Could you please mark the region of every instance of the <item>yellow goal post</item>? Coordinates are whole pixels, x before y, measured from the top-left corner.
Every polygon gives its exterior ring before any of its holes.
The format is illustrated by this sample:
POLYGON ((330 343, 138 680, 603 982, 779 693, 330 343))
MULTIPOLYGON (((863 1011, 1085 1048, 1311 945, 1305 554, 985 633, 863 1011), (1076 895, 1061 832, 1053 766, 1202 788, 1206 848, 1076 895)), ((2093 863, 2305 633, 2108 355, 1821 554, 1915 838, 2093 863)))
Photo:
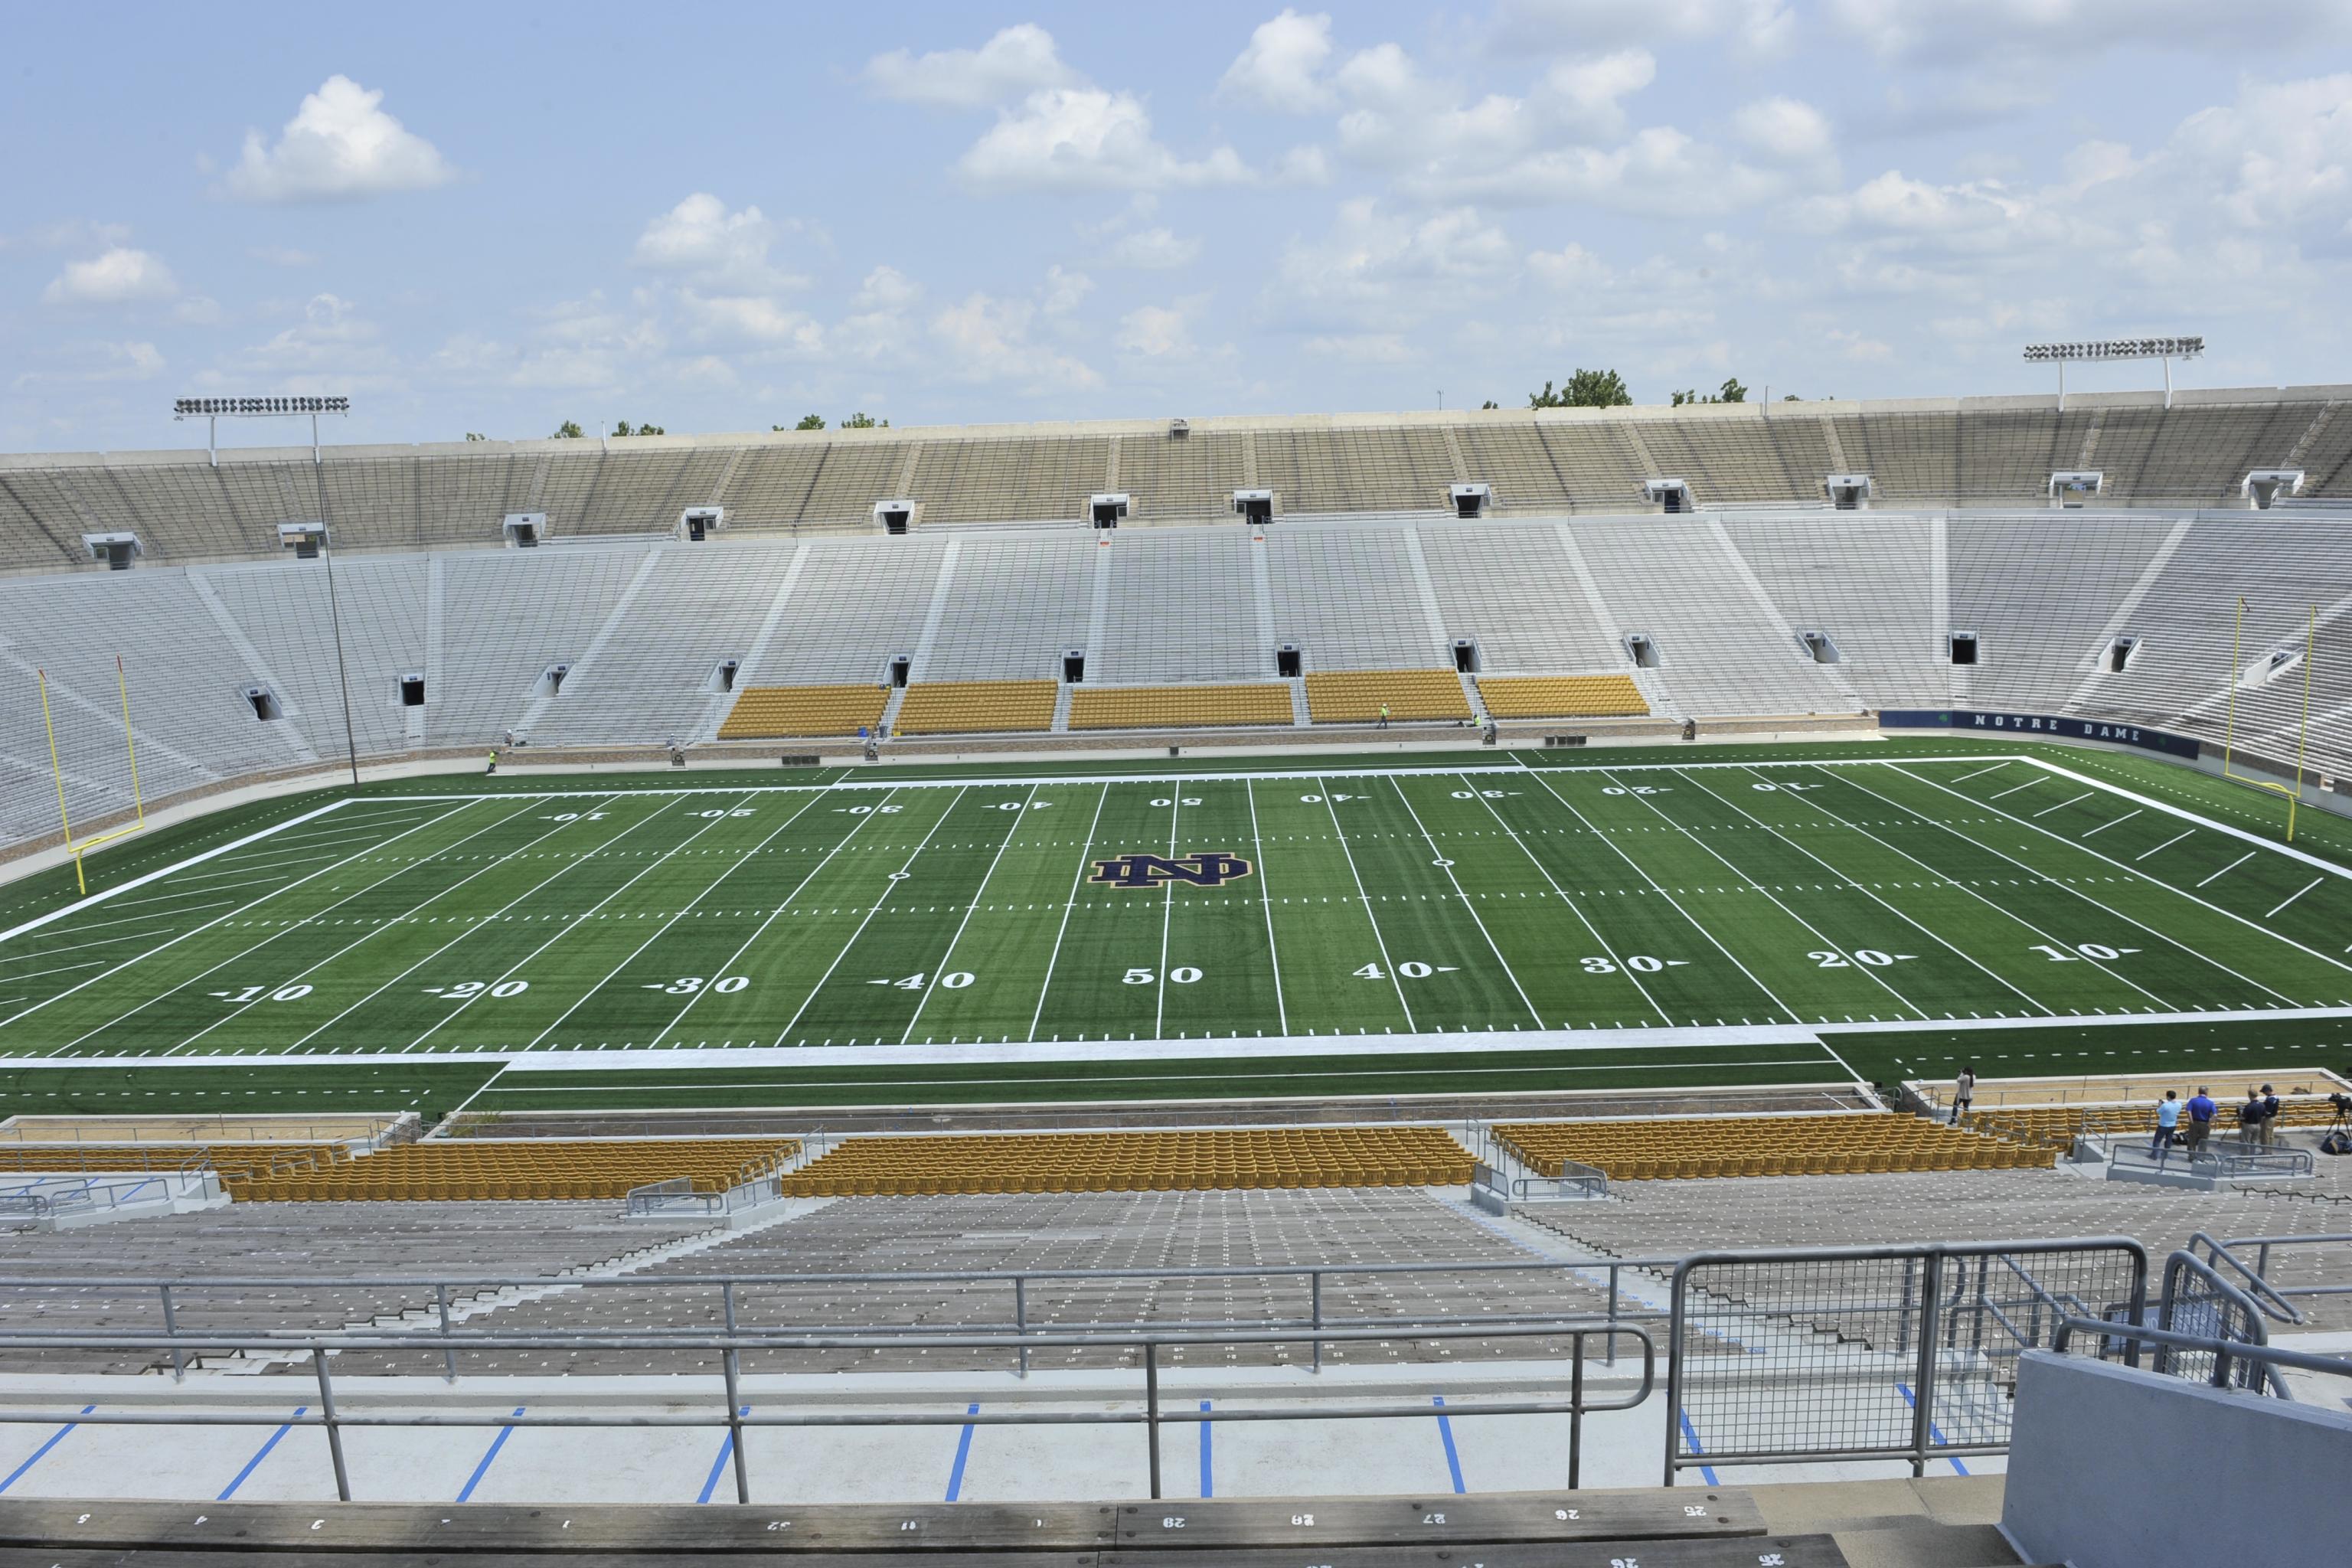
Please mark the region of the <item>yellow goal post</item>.
POLYGON ((2242 594, 2236 600, 2231 662, 2227 674, 2225 729, 2222 760, 2222 777, 2285 796, 2287 803, 2286 841, 2293 842, 2305 773, 2315 647, 2317 604, 2310 607, 2303 664, 2303 687, 2293 785, 2234 770, 2234 731, 2238 692, 2245 679, 2242 661, 2242 635, 2247 603, 2242 594))
POLYGON ((127 690, 127 676, 121 657, 116 656, 118 684, 135 817, 130 825, 77 841, 74 837, 45 669, 37 669, 43 718, 56 785, 65 848, 73 858, 79 893, 88 894, 82 858, 86 851, 139 832, 144 828, 143 799, 138 774, 135 738, 127 690))

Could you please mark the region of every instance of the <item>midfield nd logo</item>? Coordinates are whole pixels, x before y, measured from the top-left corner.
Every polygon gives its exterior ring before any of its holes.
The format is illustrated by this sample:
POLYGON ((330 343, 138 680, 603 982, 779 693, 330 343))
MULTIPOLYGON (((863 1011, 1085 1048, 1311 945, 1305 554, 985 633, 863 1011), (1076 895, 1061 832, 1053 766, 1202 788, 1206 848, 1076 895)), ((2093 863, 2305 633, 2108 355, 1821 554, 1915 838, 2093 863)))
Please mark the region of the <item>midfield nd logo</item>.
POLYGON ((1150 853, 1135 853, 1096 861, 1090 883, 1126 888, 1151 888, 1176 881, 1204 887, 1213 887, 1253 873, 1252 863, 1228 851, 1205 851, 1172 858, 1150 853))

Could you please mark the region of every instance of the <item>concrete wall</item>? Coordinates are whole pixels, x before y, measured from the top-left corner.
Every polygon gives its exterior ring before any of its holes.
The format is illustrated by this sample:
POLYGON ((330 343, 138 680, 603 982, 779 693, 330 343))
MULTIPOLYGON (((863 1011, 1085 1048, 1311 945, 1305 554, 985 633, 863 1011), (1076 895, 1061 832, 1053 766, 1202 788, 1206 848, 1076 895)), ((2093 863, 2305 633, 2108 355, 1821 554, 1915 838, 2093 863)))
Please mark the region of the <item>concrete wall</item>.
POLYGON ((2076 1568, 2146 1568, 2164 1563, 2227 1563, 2233 1568, 2311 1568, 2352 1559, 2352 1415, 2167 1378, 2097 1362, 2036 1352, 2021 1362, 2001 1529, 2026 1563, 2069 1563, 2076 1568))

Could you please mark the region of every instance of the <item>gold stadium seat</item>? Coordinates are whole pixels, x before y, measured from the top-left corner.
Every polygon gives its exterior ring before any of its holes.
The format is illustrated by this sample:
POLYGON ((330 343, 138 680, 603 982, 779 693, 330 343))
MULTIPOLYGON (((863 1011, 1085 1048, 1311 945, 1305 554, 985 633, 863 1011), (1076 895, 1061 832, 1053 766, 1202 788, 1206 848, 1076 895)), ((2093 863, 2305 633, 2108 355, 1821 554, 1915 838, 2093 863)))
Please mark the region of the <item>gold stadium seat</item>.
POLYGON ((1952 1129, 1916 1117, 1886 1113, 1706 1117, 1498 1124, 1494 1133, 1525 1165, 1543 1175, 1560 1176, 1570 1163, 1598 1168, 1617 1181, 1750 1176, 1934 1172, 2040 1164, 2045 1157, 2035 1150, 2002 1141, 1979 1129, 1952 1129))
POLYGON ((1444 1131, 1432 1128, 1254 1129, 1233 1132, 1197 1131, 1128 1133, 989 1134, 850 1139, 812 1164, 783 1178, 783 1191, 792 1195, 941 1194, 978 1190, 986 1193, 1071 1193, 1462 1184, 1470 1178, 1470 1155, 1444 1131))
POLYGON ((877 727, 890 694, 887 686, 858 684, 764 687, 749 687, 740 693, 718 733, 720 740, 782 737, 855 735, 861 727, 877 727))
POLYGON ((1310 716, 1314 723, 1376 721, 1383 703, 1389 707, 1391 721, 1468 720, 1473 716, 1457 676, 1452 669, 1412 669, 1310 673, 1304 677, 1310 716))
POLYGON ((1475 683, 1487 712, 1497 719, 1570 717, 1643 716, 1651 713, 1650 706, 1631 677, 1622 674, 1586 676, 1478 676, 1475 683))
POLYGON ((969 682, 924 682, 908 687, 895 723, 896 733, 906 735, 1050 731, 1060 688, 1054 680, 1003 680, 969 682))
POLYGON ((1294 722, 1290 688, 1281 684, 1105 688, 1087 685, 1073 688, 1068 726, 1071 731, 1228 726, 1286 726, 1294 722))

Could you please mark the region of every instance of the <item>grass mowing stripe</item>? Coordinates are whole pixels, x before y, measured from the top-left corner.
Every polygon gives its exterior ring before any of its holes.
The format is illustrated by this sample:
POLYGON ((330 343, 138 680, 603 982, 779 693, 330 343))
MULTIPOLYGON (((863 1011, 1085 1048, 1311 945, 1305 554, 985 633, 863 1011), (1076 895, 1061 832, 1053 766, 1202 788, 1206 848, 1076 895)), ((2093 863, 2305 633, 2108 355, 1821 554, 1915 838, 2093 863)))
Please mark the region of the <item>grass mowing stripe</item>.
POLYGON ((1033 1014, 1027 1038, 1034 1041, 1071 917, 1090 863, 1092 848, 1110 785, 1107 781, 1100 787, 1095 810, 1087 830, 1087 836, 1056 930, 1056 933, 1033 1014))
MULTIPOLYGON (((740 869, 822 801, 831 796, 828 791, 814 795, 749 851, 731 864, 603 976, 584 991, 524 1047, 535 1048, 603 989, 737 870, 740 869)), ((724 977, 757 937, 788 907, 798 892, 831 858, 830 851, 719 967, 718 977, 724 977)), ((680 1023, 701 994, 698 991, 662 1030, 656 1033, 655 1042, 680 1023)), ((872 817, 861 816, 835 846, 835 851, 872 817)))
MULTIPOLYGON (((493 872, 530 849, 583 821, 592 820, 587 814, 581 814, 572 822, 558 822, 555 826, 465 877, 448 888, 439 890, 413 907, 401 918, 381 924, 299 973, 293 979, 298 982, 318 973, 320 969, 382 934, 399 930, 403 921, 455 890, 493 872)), ((418 961, 399 971, 361 998, 291 1042, 289 1048, 298 1048, 383 993, 426 962, 453 947, 477 928, 469 923, 467 930, 418 961)), ((247 1003, 184 1041, 166 1056, 183 1051, 214 1029, 239 1016, 256 1003, 247 1003)), ((532 890, 578 867, 583 861, 575 858, 532 887, 532 890)), ((604 841, 606 845, 652 819, 650 816, 634 822, 604 841)), ((521 900, 520 896, 486 917, 494 920, 521 900)))
MULTIPOLYGON (((2053 1012, 1971 954, 1840 868, 1837 865, 1802 846, 1760 816, 1711 788, 1701 779, 1694 777, 1687 781, 1695 787, 1723 803, 1740 816, 1757 825, 1834 876, 1841 883, 1856 890, 1927 938, 1929 942, 1941 946, 2027 1003, 2054 1016, 2053 1012)), ((1769 793, 1807 804, 1802 794, 1776 788, 1769 793)), ((1873 835, 1855 830, 1874 843, 1884 843, 1873 835)))
POLYGON ((1648 1008, 1663 1021, 1670 1021, 1670 1016, 1656 1001, 1637 973, 1625 964, 1623 955, 1604 938, 1585 911, 1581 900, 1573 898, 1496 808, 1491 798, 1465 773, 1455 775, 1468 787, 1501 829, 1533 866, 1565 909, 1570 911, 1621 974, 1639 992, 1648 1008))
POLYGON ((952 963, 957 949, 1008 850, 1023 826, 1034 818, 1034 809, 1038 785, 1031 784, 1022 803, 1022 811, 1013 817, 1013 828, 999 844, 937 964, 928 967, 928 984, 902 1035, 900 1044, 907 1043, 952 963))
MULTIPOLYGON (((709 820, 658 859, 654 860, 609 892, 583 912, 562 921, 556 932, 522 957, 509 963, 490 984, 463 998, 457 1008, 415 1037, 406 1048, 413 1049, 449 1025, 498 985, 514 977, 518 970, 576 931, 630 888, 668 864, 671 858, 730 819, 723 814, 709 820)), ((635 826, 644 826, 662 814, 658 810, 635 826)))
MULTIPOLYGON (((44 1007, 74 994, 97 982, 110 977, 171 949, 182 942, 208 931, 237 915, 260 907, 271 900, 306 885, 337 868, 331 867, 279 887, 222 915, 192 929, 148 952, 128 959, 88 981, 47 998, 33 1007, 6 1018, 0 1018, 0 1029, 4 1029, 44 1007)), ((164 996, 173 994, 194 980, 199 980, 274 940, 274 936, 243 950, 230 958, 215 964, 168 990, 155 994, 127 1011, 56 1048, 63 1051, 141 1011, 164 996)), ((360 854, 350 857, 336 865, 344 865, 364 858, 368 853, 378 853, 403 838, 458 816, 466 808, 461 806, 418 824, 360 854)), ((412 868, 404 868, 399 871, 391 872, 378 881, 388 880, 412 868)), ((348 898, 326 908, 331 910, 349 901, 348 898)))
POLYGON ((1259 900, 1265 916, 1270 967, 1276 1007, 1279 1032, 1286 1037, 1289 1032, 1287 1011, 1281 982, 1279 952, 1276 943, 1271 890, 1266 879, 1266 868, 1255 792, 1255 781, 1244 779, 1244 784, 1251 825, 1253 852, 1257 868, 1259 900))
MULTIPOLYGON (((1156 969, 1153 1037, 1164 1037, 1166 997, 1168 980, 1168 942, 1174 910, 1175 878, 1170 877, 1163 880, 1163 907, 1159 960, 1156 969)), ((1171 788, 1170 798, 1170 826, 1168 856, 1173 860, 1177 851, 1178 826, 1183 802, 1183 787, 1171 788)))
POLYGON ((1545 1026, 1545 1017, 1531 1000, 1494 939, 1454 872, 1454 860, 1440 850, 1396 777, 1388 781, 1432 853, 1464 909, 1468 914, 1538 1028, 1545 1026))
MULTIPOLYGON (((1995 807, 1996 813, 2008 820, 2081 853, 2124 870, 2152 886, 2190 900, 2201 906, 2251 929, 2261 931, 2347 973, 2352 973, 2352 965, 2347 965, 2333 958, 2294 942, 2282 933, 2268 931, 2244 917, 2158 880, 2147 873, 2135 870, 2074 840, 2068 839, 1995 807)), ((2185 952, 2223 969, 2237 978, 2284 1001, 2291 1001, 2294 999, 2271 986, 2260 982, 2191 949, 2173 937, 2156 932, 2155 929, 2141 921, 2124 916, 2074 889, 2069 889, 2082 898, 2140 928, 2163 936, 2163 940, 2185 952)), ((1969 798, 1929 779, 1926 778, 1895 763, 1881 763, 1882 767, 1900 775, 1964 801, 1969 798)), ((2023 868, 2024 862, 2015 860, 1999 850, 1994 850, 2003 858, 2023 868)), ((2038 877, 2045 875, 2038 871, 2032 872, 2038 877)))
POLYGON ((1395 990, 1409 1032, 1419 1032, 1410 1002, 1405 996, 1397 965, 1389 951, 1377 913, 1373 911, 1351 848, 1339 817, 1328 781, 1319 775, 1315 781, 1322 801, 1329 814, 1334 831, 1348 864, 1358 899, 1365 910, 1386 973, 1395 990))

